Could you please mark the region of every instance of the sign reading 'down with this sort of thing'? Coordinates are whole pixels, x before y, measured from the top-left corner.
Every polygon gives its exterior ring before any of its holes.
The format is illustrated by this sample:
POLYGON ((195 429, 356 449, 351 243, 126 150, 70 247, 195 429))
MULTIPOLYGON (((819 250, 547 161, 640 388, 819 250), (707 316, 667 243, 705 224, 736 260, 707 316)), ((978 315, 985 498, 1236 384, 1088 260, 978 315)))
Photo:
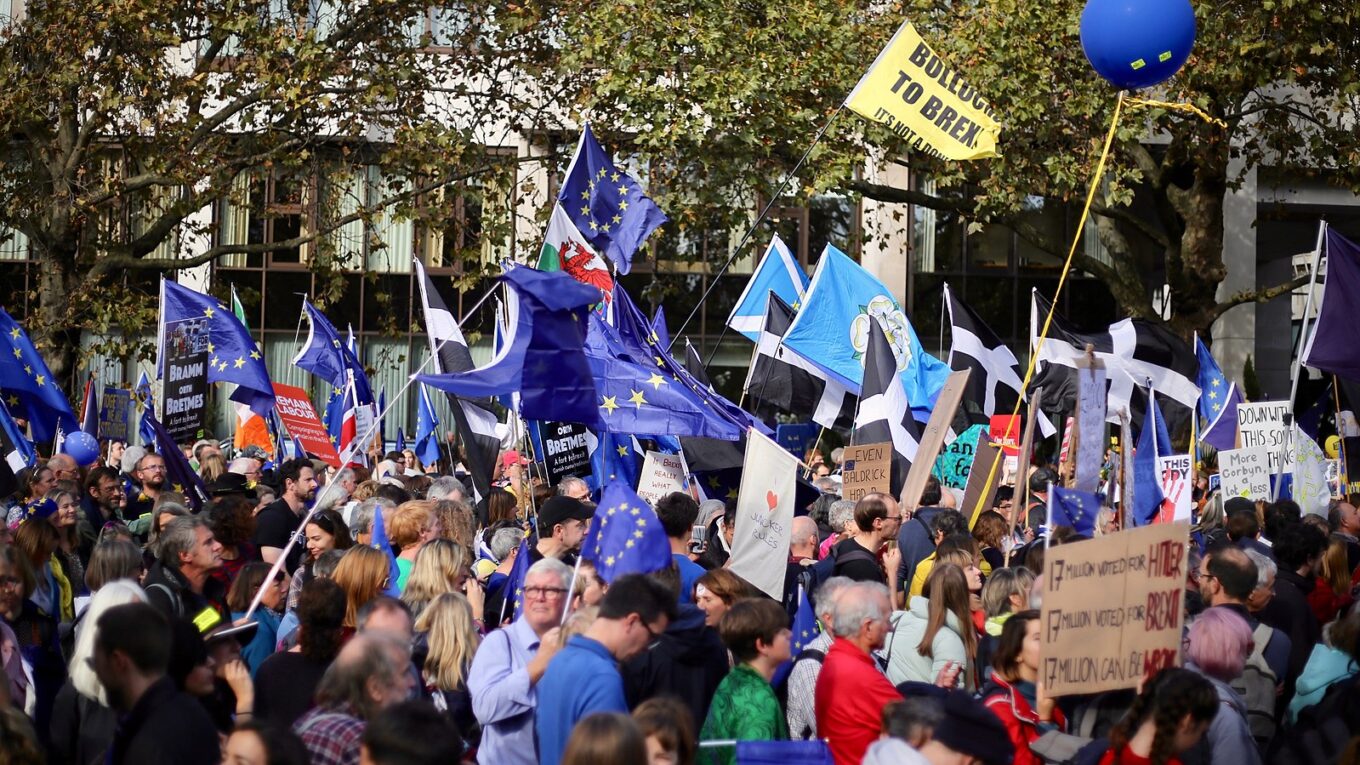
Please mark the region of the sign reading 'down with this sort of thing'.
POLYGON ((848 500, 857 501, 869 493, 882 492, 890 492, 891 486, 892 442, 847 446, 843 454, 842 479, 842 497, 848 500))
POLYGON ((1141 679, 1178 662, 1181 642, 1188 522, 1153 524, 1106 536, 1050 548, 1045 561, 1040 678, 1050 696, 1085 694, 1136 687, 1141 679))

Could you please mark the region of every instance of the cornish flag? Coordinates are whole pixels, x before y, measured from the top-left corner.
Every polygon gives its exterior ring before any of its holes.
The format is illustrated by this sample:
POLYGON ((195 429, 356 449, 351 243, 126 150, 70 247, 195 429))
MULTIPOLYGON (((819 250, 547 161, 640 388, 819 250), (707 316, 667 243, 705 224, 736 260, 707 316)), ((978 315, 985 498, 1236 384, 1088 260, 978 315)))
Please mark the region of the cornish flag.
MULTIPOLYGON (((1055 313, 1048 335, 1038 352, 1035 377, 1029 388, 1043 387, 1043 408, 1050 413, 1070 412, 1076 406, 1077 388, 1076 361, 1084 356, 1087 344, 1093 345, 1095 357, 1104 362, 1107 372, 1109 421, 1118 423, 1118 412, 1127 409, 1135 428, 1144 421, 1150 387, 1154 387, 1161 398, 1159 404, 1168 429, 1173 432, 1192 416, 1201 394, 1196 381, 1198 367, 1193 349, 1160 323, 1139 319, 1125 319, 1110 325, 1105 331, 1077 332, 1064 317, 1055 313)), ((1036 291, 1032 292, 1031 321, 1031 347, 1036 347, 1043 320, 1052 305, 1036 291)))
POLYGON ((746 394, 754 400, 761 401, 786 412, 802 415, 812 411, 812 421, 829 428, 834 427, 839 416, 853 400, 845 387, 783 344, 782 337, 794 320, 796 311, 771 290, 768 294, 765 319, 758 338, 756 355, 745 384, 746 394))
POLYGON ((577 280, 600 289, 605 303, 612 301, 614 281, 608 265, 577 228, 559 202, 555 205, 547 230, 543 247, 540 254, 538 269, 545 271, 564 271, 577 280))
POLYGON ((920 434, 901 378, 897 371, 896 359, 891 345, 879 322, 873 320, 870 324, 862 386, 862 396, 851 441, 857 445, 892 441, 894 451, 891 469, 891 492, 895 497, 901 490, 919 446, 920 434))
MULTIPOLYGON (((992 415, 1013 413, 1022 386, 1021 373, 1018 361, 1012 352, 974 311, 953 294, 948 282, 944 286, 944 294, 951 324, 951 346, 948 363, 954 371, 971 370, 964 398, 977 404, 986 422, 992 415)), ((1052 435, 1056 430, 1047 417, 1040 414, 1037 419, 1045 437, 1052 435)))

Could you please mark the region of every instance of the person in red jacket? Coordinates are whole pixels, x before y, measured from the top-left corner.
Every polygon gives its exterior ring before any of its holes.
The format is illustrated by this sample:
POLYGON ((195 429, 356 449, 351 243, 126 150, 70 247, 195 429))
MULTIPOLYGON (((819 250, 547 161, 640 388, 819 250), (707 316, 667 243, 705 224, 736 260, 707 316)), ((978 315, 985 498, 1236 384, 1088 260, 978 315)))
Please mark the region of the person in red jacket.
POLYGON ((892 628, 889 619, 891 611, 887 586, 874 582, 858 582, 845 588, 835 600, 832 615, 832 627, 835 638, 826 655, 815 685, 815 711, 818 736, 829 741, 835 765, 861 765, 867 747, 880 735, 882 710, 889 702, 903 698, 875 663, 872 651, 881 648, 892 628))
POLYGON ((1042 765, 1043 760, 1030 750, 1029 744, 1049 730, 1065 728, 1066 720, 1052 699, 1040 695, 1037 686, 1041 640, 1040 612, 1035 609, 1018 612, 1006 621, 993 656, 993 670, 983 693, 984 704, 1004 724, 1015 750, 1013 765, 1042 765))

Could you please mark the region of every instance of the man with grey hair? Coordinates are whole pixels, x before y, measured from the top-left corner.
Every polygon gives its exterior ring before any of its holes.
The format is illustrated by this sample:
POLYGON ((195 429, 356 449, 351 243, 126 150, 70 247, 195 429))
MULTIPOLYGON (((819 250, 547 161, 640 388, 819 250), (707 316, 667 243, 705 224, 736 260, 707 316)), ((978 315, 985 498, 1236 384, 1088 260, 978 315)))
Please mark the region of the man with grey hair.
POLYGON ((590 499, 590 490, 588 484, 582 479, 574 476, 570 476, 563 479, 559 484, 557 488, 557 494, 582 501, 586 501, 590 499))
POLYGON ((156 553, 157 559, 146 575, 144 585, 150 603, 172 619, 189 618, 203 633, 231 617, 226 605, 226 586, 209 574, 222 566, 222 546, 215 538, 212 530, 202 516, 186 516, 173 519, 158 536, 156 553))
POLYGON ((52 472, 54 481, 67 480, 81 482, 80 467, 71 455, 64 453, 59 453, 52 456, 46 465, 52 472))
POLYGON ((466 682, 471 696, 473 711, 482 728, 482 738, 476 760, 483 765, 537 765, 535 738, 535 718, 537 710, 537 684, 544 674, 550 661, 560 648, 560 623, 568 598, 572 570, 556 558, 542 558, 528 569, 523 584, 524 607, 513 623, 486 636, 474 657, 466 682))
POLYGON ((372 497, 357 504, 353 509, 347 523, 354 541, 363 544, 369 544, 371 540, 372 529, 375 513, 380 510, 391 510, 396 507, 391 501, 380 497, 372 497))
POLYGON ((817 737, 829 740, 836 765, 861 762, 870 743, 878 738, 881 728, 881 711, 886 704, 902 697, 879 668, 872 654, 883 646, 892 628, 890 621, 891 608, 888 588, 877 582, 860 581, 843 586, 832 599, 831 618, 835 638, 828 650, 815 686, 815 712, 817 737))
POLYGON ((228 464, 228 472, 241 475, 246 478, 247 482, 252 486, 260 481, 262 468, 262 462, 258 459, 246 456, 237 456, 228 464))
POLYGON ((432 482, 427 493, 427 499, 436 501, 441 500, 449 500, 464 501, 469 495, 466 486, 457 478, 453 476, 440 476, 432 482))
MULTIPOLYGON (((820 628, 820 634, 810 642, 805 642, 802 650, 793 659, 793 663, 788 679, 787 723, 790 737, 795 740, 811 740, 817 738, 817 728, 814 704, 816 682, 827 653, 834 640, 832 625, 834 602, 845 587, 853 585, 853 581, 846 577, 830 577, 810 598, 815 609, 820 628)), ((807 641, 808 635, 797 635, 794 639, 807 641)))
POLYGON ((360 745, 366 722, 383 709, 407 699, 414 686, 414 678, 408 670, 410 663, 410 647, 392 636, 381 632, 357 634, 346 644, 322 678, 316 692, 316 706, 295 723, 294 729, 306 748, 312 765, 356 765, 360 760, 360 745))

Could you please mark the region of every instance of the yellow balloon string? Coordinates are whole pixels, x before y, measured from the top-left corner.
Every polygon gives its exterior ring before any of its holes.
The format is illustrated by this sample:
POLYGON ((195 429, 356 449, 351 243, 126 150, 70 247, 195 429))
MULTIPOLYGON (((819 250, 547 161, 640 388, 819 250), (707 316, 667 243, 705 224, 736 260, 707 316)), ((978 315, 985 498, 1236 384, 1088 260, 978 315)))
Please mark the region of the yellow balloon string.
MULTIPOLYGON (((1009 440, 1015 422, 1017 421, 1021 404, 1024 400, 1040 354, 1059 302, 1059 298, 1070 271, 1075 253, 1082 239, 1084 226, 1088 219, 1095 195, 1104 177, 1105 168, 1120 119, 1125 98, 1125 92, 1121 91, 1117 99, 1111 123, 1087 193, 1082 212, 1053 297, 1035 348, 1029 359, 1021 390, 1002 439, 1009 440)), ((983 510, 982 506, 990 492, 1001 459, 996 459, 993 463, 970 519, 970 529, 983 510)), ((1017 476, 1016 481, 1027 480, 1025 476, 1017 476)), ((1015 508, 1012 504, 1012 525, 1015 508)))
POLYGON ((1151 108, 1159 108, 1191 114, 1200 118, 1205 122, 1216 125, 1226 130, 1228 126, 1225 121, 1209 114, 1193 104, 1181 102, 1170 102, 1132 97, 1127 97, 1127 103, 1132 106, 1139 106, 1151 108))

